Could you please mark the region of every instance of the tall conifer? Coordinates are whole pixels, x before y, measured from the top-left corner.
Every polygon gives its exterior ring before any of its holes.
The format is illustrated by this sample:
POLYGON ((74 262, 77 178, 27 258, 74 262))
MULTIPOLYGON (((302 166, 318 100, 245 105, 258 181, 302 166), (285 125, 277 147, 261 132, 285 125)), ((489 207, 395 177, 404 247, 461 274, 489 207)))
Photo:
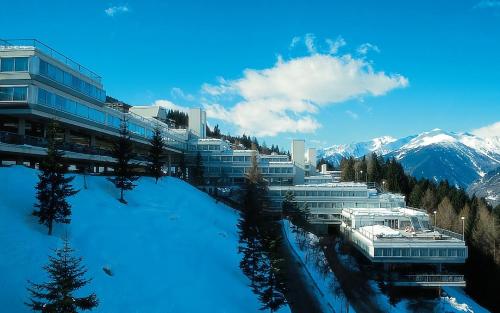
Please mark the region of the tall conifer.
POLYGON ((35 206, 38 210, 33 211, 33 215, 38 217, 40 224, 45 224, 48 228, 48 234, 51 236, 54 222, 63 223, 70 223, 71 207, 66 198, 79 192, 74 190, 71 184, 74 177, 65 177, 67 170, 67 166, 63 162, 63 153, 59 149, 59 144, 56 139, 57 123, 53 120, 49 125, 47 133, 47 154, 40 163, 39 181, 36 186, 37 192, 37 202, 35 206))

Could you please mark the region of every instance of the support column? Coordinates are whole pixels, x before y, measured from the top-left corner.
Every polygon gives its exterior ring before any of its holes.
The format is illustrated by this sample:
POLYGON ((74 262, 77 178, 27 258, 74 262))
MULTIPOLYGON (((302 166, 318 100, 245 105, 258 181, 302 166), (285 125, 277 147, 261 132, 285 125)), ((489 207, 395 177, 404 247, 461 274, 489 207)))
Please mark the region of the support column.
POLYGON ((70 141, 70 130, 66 128, 65 127, 64 136, 64 142, 69 143, 70 141))
POLYGON ((90 135, 90 147, 95 147, 96 145, 96 140, 95 135, 90 135))
POLYGON ((20 135, 24 136, 25 134, 26 126, 26 122, 24 118, 19 118, 18 121, 18 135, 20 135))
POLYGON ((171 176, 171 153, 168 153, 168 160, 167 164, 168 166, 167 171, 167 175, 170 176, 171 176))

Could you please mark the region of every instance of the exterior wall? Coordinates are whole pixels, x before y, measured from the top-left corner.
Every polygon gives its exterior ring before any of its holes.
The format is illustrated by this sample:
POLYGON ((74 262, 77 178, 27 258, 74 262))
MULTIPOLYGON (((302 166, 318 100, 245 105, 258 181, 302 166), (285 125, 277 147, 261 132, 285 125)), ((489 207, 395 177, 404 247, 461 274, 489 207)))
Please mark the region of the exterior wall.
POLYGON ((196 155, 200 153, 204 170, 204 175, 207 180, 207 184, 212 184, 222 186, 236 186, 243 183, 246 174, 250 169, 253 155, 256 155, 258 164, 264 178, 272 185, 292 185, 294 173, 294 165, 289 161, 287 156, 279 155, 258 155, 256 150, 232 150, 227 142, 219 139, 196 139, 189 142, 188 159, 188 166, 195 166, 196 155))
POLYGON ((343 208, 383 208, 400 207, 405 205, 403 196, 392 194, 379 194, 374 190, 368 189, 366 185, 362 183, 354 183, 350 184, 342 183, 337 184, 309 185, 281 186, 269 186, 270 200, 274 209, 279 210, 285 194, 289 191, 293 192, 296 201, 299 206, 304 206, 306 203, 312 215, 325 215, 323 219, 333 218, 340 222, 340 214, 343 208))
POLYGON ((188 125, 188 129, 196 136, 203 139, 206 138, 206 112, 199 108, 194 108, 189 110, 188 114, 189 118, 188 125))
MULTIPOLYGON (((149 139, 156 124, 163 128, 163 132, 168 148, 176 153, 186 149, 186 136, 180 135, 176 132, 171 132, 166 124, 132 113, 126 113, 107 107, 104 101, 105 95, 100 78, 91 77, 78 70, 81 66, 74 68, 58 59, 49 56, 37 48, 33 47, 13 47, 0 45, 0 64, 16 58, 27 58, 27 68, 0 71, 0 88, 16 88, 24 91, 25 95, 21 100, 0 98, 0 118, 15 120, 20 127, 13 132, 8 129, 0 130, 0 139, 3 143, 0 154, 38 157, 43 149, 45 131, 34 134, 25 132, 25 125, 41 124, 43 129, 52 120, 57 120, 68 135, 72 132, 81 134, 88 138, 88 142, 80 147, 81 142, 72 142, 70 135, 65 137, 65 145, 72 144, 72 152, 79 151, 77 159, 83 159, 86 152, 88 160, 97 160, 91 154, 100 154, 104 151, 89 149, 84 147, 100 147, 102 143, 114 141, 119 135, 119 127, 123 115, 128 121, 130 130, 138 152, 147 150, 149 139), (39 147, 31 149, 19 149, 13 146, 25 143, 39 147)), ((108 155, 104 150, 106 157, 96 158, 103 162, 108 162, 108 155)), ((111 145, 106 144, 106 149, 111 145)))
POLYGON ((440 241, 396 239, 378 240, 372 241, 357 231, 343 226, 344 230, 348 237, 363 254, 373 262, 378 263, 425 263, 427 264, 434 263, 438 264, 443 263, 464 263, 468 255, 467 248, 463 241, 454 240, 440 241))

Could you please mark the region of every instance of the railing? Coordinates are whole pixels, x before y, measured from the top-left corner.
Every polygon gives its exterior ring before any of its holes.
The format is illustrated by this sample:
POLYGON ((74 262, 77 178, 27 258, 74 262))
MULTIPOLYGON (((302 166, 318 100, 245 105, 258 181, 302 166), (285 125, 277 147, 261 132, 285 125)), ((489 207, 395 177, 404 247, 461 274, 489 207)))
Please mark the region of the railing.
POLYGON ((25 47, 32 47, 37 49, 51 57, 65 64, 71 68, 83 74, 93 80, 99 83, 102 83, 102 78, 94 72, 60 53, 52 48, 41 42, 35 39, 5 39, 7 40, 0 39, 0 48, 6 48, 10 47, 14 48, 25 47))
POLYGON ((463 241, 464 240, 463 235, 452 231, 441 228, 435 226, 431 226, 432 230, 438 231, 438 232, 450 237, 463 241))
POLYGON ((437 274, 418 274, 416 275, 400 275, 397 279, 397 281, 402 282, 406 282, 427 283, 460 283, 465 282, 464 275, 445 274, 441 275, 437 274))
MULTIPOLYGON (((0 141, 7 144, 22 145, 37 146, 35 147, 47 148, 47 140, 44 138, 36 137, 25 135, 21 135, 4 131, 0 131, 0 141)), ((85 154, 102 156, 113 157, 112 153, 111 151, 99 148, 86 146, 78 144, 63 142, 61 142, 58 147, 59 150, 65 151, 85 154)), ((147 161, 147 157, 140 155, 136 155, 133 160, 147 161)))

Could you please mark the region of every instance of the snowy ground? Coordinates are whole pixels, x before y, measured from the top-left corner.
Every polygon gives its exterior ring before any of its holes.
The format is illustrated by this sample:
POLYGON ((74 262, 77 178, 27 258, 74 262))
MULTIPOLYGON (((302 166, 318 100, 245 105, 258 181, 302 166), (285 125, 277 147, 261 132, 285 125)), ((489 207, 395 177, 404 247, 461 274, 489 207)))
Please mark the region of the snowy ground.
MULTIPOLYGON (((23 303, 27 300, 26 281, 44 282, 47 278, 41 268, 47 263, 47 255, 55 248, 61 245, 61 238, 66 232, 77 255, 83 257, 88 270, 87 276, 94 279, 84 292, 95 291, 101 303, 94 312, 135 312, 139 313, 194 312, 259 312, 260 302, 247 286, 249 282, 238 267, 240 257, 237 253, 238 237, 236 227, 238 214, 230 208, 214 202, 212 198, 179 180, 165 177, 156 185, 151 178, 141 178, 136 189, 125 194, 129 205, 122 205, 117 201, 118 191, 104 177, 87 177, 88 189, 82 190, 70 200, 73 206, 72 222, 69 226, 57 225, 53 236, 47 236, 45 227, 39 225, 31 214, 35 200, 34 186, 37 180, 37 171, 24 167, 0 168, 0 295, 1 311, 11 313, 30 312, 23 303), (110 277, 104 273, 103 267, 109 267, 114 275, 110 277)), ((83 189, 83 177, 77 176, 74 181, 75 188, 83 189)))
MULTIPOLYGON (((318 239, 314 234, 308 233, 304 238, 300 238, 300 235, 294 232, 295 226, 287 220, 283 221, 286 238, 295 252, 299 257, 304 265, 309 277, 313 280, 317 288, 316 293, 318 299, 322 306, 323 312, 346 312, 346 299, 333 272, 329 268, 325 257, 322 251, 317 245, 318 239)), ((355 313, 354 308, 350 307, 348 312, 355 313)))

